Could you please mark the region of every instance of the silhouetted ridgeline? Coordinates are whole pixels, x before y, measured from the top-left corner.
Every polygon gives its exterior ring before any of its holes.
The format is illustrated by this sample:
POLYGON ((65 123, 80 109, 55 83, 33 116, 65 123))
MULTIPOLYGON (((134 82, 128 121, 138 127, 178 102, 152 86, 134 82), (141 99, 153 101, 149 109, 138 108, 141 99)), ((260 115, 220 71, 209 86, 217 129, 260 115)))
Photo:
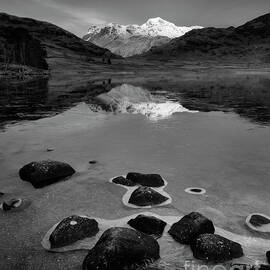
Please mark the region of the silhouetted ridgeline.
POLYGON ((65 30, 50 23, 40 21, 28 18, 23 18, 2 13, 0 13, 0 61, 5 62, 10 61, 14 63, 23 64, 35 67, 46 69, 48 68, 45 59, 47 57, 52 58, 50 57, 66 58, 67 54, 73 57, 82 57, 86 60, 92 57, 102 57, 108 50, 99 47, 91 43, 85 41, 73 34, 65 30))
POLYGON ((222 59, 231 60, 255 60, 263 62, 270 62, 270 13, 259 17, 243 25, 236 28, 232 27, 226 28, 217 28, 211 27, 200 29, 196 29, 191 31, 179 38, 174 39, 169 43, 163 46, 153 48, 147 53, 143 55, 150 58, 168 58, 172 57, 182 59, 210 59, 222 61, 222 59))

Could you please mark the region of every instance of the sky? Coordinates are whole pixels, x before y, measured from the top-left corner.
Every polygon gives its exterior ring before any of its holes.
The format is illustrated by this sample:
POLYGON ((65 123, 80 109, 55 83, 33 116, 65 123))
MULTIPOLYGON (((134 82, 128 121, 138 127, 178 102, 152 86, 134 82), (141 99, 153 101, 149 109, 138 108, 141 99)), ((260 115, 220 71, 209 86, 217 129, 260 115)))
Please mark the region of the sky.
POLYGON ((0 11, 19 16, 28 17, 50 22, 55 24, 79 36, 85 35, 90 24, 115 22, 121 24, 142 24, 150 18, 159 17, 174 23, 179 26, 186 26, 195 25, 221 27, 238 26, 250 20, 259 16, 270 12, 270 0, 0 0, 0 11))

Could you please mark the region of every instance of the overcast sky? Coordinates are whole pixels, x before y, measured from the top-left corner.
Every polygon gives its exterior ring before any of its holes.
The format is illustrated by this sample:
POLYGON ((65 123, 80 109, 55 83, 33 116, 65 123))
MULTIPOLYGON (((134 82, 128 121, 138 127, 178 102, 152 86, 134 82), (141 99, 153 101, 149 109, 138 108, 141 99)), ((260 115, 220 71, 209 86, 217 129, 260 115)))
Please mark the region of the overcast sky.
POLYGON ((128 24, 132 23, 141 24, 145 22, 148 18, 159 17, 172 22, 179 26, 186 25, 216 26, 217 27, 237 26, 247 21, 256 17, 270 12, 270 0, 0 0, 0 10, 15 15, 34 18, 51 22, 81 36, 87 32, 88 26, 92 23, 97 23, 114 22, 122 24, 128 24))

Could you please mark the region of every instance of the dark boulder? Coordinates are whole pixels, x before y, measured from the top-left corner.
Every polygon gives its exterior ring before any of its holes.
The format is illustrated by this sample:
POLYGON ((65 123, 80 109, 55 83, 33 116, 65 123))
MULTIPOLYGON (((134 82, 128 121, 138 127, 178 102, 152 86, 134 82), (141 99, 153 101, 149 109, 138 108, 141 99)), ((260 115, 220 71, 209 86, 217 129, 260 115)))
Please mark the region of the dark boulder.
POLYGON ((243 252, 242 248, 240 244, 232 241, 221 236, 216 234, 201 234, 192 242, 191 247, 193 254, 193 256, 197 259, 203 260, 209 262, 222 262, 234 259, 243 256, 243 252))
POLYGON ((147 216, 142 214, 140 215, 139 215, 134 219, 129 220, 128 223, 130 226, 137 230, 150 235, 162 235, 165 227, 167 224, 167 223, 153 216, 147 216))
POLYGON ((112 182, 116 184, 120 184, 126 186, 136 186, 136 183, 133 182, 129 180, 122 176, 119 176, 114 178, 113 177, 112 182))
POLYGON ((157 241, 152 237, 129 228, 113 227, 104 232, 96 244, 93 249, 90 250, 83 263, 83 270, 97 270, 95 269, 104 270, 120 270, 129 269, 134 265, 138 265, 143 264, 149 261, 159 259, 159 245, 157 241))
POLYGON ((132 193, 128 202, 137 206, 148 206, 157 205, 161 204, 169 199, 158 192, 154 190, 149 187, 140 187, 135 190, 132 193))
POLYGON ((98 223, 95 219, 91 219, 84 217, 74 215, 68 217, 64 219, 59 223, 51 234, 49 238, 50 244, 51 244, 51 248, 58 248, 66 246, 71 244, 79 240, 90 237, 94 236, 98 233, 99 229, 98 227, 98 223))
POLYGON ((69 176, 74 175, 75 171, 69 164, 61 162, 48 160, 46 161, 32 162, 26 165, 19 170, 19 175, 22 180, 30 182, 35 188, 41 188, 45 186, 61 180, 69 176))
POLYGON ((131 172, 127 174, 126 178, 131 181, 135 183, 139 184, 143 186, 152 187, 161 187, 165 185, 164 181, 160 175, 158 174, 144 174, 133 172, 131 172))
POLYGON ((173 224, 168 232, 175 240, 182 244, 191 244, 192 241, 201 234, 208 233, 214 233, 215 229, 212 221, 207 218, 201 214, 197 212, 193 212, 185 216, 177 222, 173 224))
POLYGON ((267 261, 270 265, 270 250, 266 252, 266 255, 267 261))

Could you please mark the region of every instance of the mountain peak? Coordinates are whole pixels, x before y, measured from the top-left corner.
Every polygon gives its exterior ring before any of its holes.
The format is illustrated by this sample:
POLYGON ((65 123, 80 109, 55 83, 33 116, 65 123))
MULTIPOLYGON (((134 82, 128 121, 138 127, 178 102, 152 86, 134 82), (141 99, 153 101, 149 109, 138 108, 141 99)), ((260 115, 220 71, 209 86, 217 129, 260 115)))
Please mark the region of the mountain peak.
POLYGON ((160 17, 155 17, 157 18, 151 18, 147 20, 146 24, 151 25, 155 25, 160 24, 158 25, 163 24, 168 24, 169 22, 165 20, 160 17))

